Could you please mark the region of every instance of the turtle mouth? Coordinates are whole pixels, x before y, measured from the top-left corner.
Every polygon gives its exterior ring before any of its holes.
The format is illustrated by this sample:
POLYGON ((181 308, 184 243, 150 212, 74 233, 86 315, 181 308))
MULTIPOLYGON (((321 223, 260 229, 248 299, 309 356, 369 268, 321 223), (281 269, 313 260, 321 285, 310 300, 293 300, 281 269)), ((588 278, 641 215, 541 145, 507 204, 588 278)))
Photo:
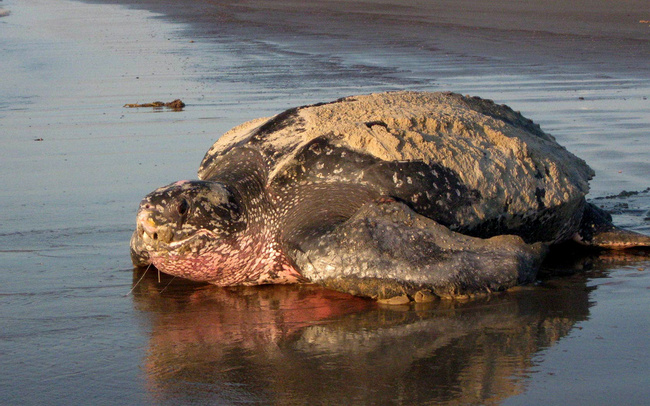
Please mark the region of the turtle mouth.
POLYGON ((181 239, 176 239, 159 230, 153 231, 141 229, 139 234, 146 251, 151 255, 170 254, 182 255, 191 252, 197 252, 206 245, 210 241, 215 241, 216 235, 212 231, 203 229, 198 231, 193 234, 181 239))
POLYGON ((199 240, 213 240, 216 238, 216 234, 209 230, 200 230, 190 236, 180 240, 169 242, 168 246, 171 251, 175 251, 180 249, 185 246, 199 240))

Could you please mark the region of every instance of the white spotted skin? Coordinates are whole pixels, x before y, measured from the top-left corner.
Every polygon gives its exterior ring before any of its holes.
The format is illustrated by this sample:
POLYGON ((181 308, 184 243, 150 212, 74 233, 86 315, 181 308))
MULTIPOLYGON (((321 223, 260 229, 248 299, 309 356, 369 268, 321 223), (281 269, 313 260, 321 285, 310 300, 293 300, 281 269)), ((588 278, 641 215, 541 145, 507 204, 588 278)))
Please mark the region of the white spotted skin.
POLYGON ((284 255, 278 242, 278 223, 273 210, 260 211, 264 205, 263 198, 250 198, 247 208, 239 205, 230 191, 221 184, 214 182, 192 181, 180 181, 154 191, 142 201, 137 217, 137 228, 131 241, 133 262, 140 265, 152 264, 161 272, 196 281, 208 282, 219 286, 294 283, 301 281, 301 277, 291 261, 284 255))
POLYGON ((194 252, 184 253, 182 248, 174 250, 154 252, 151 256, 153 265, 164 273, 196 281, 207 282, 220 286, 274 284, 299 283, 302 278, 290 261, 282 254, 277 243, 262 244, 261 241, 268 239, 269 235, 248 236, 239 240, 234 244, 214 244, 219 241, 207 233, 203 233, 209 244, 194 252))

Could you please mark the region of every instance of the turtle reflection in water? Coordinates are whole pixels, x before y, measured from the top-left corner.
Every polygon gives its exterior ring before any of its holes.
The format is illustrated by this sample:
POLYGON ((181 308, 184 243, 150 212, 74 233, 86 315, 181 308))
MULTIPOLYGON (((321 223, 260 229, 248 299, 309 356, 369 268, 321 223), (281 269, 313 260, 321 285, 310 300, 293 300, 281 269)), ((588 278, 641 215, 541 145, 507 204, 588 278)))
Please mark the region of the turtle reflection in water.
POLYGON ((394 302, 470 295, 499 291, 533 281, 549 245, 571 240, 595 247, 616 248, 650 245, 650 238, 614 227, 608 214, 585 201, 593 171, 532 122, 508 107, 487 100, 450 93, 396 92, 342 98, 333 102, 290 109, 274 117, 254 120, 228 131, 208 151, 200 167, 197 181, 180 181, 158 189, 144 198, 137 213, 137 227, 131 240, 131 256, 135 266, 153 265, 163 273, 222 286, 311 282, 344 292, 394 302))
MULTIPOLYGON (((150 335, 143 367, 149 390, 161 404, 230 404, 253 403, 288 405, 299 404, 493 404, 523 391, 531 368, 538 366, 538 351, 548 348, 567 335, 576 323, 589 318, 590 294, 596 287, 588 287, 582 277, 555 279, 540 287, 466 301, 439 301, 412 305, 416 311, 404 311, 403 306, 386 306, 312 285, 219 288, 208 285, 199 286, 178 279, 161 295, 157 275, 148 272, 141 281, 142 269, 134 273, 134 306, 140 310, 150 335)), ((167 284, 171 278, 163 276, 162 284, 167 284)))

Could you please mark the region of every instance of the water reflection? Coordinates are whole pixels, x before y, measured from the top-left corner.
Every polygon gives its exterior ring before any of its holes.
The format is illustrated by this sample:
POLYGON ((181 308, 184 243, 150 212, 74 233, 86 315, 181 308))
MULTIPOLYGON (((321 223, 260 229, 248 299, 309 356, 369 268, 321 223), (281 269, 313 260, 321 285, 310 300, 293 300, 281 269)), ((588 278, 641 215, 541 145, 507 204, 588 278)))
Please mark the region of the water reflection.
MULTIPOLYGON (((566 335, 577 322, 588 318, 590 304, 588 280, 584 273, 546 280, 542 285, 470 302, 440 302, 417 307, 383 307, 373 302, 329 291, 313 286, 277 286, 227 289, 195 284, 179 280, 161 279, 151 270, 134 289, 134 305, 146 318, 150 336, 148 352, 143 364, 152 396, 162 404, 199 400, 224 403, 305 404, 361 403, 365 404, 386 403, 411 404, 418 403, 455 404, 496 403, 524 390, 527 376, 534 368, 534 355, 566 335)), ((559 255, 567 260, 561 265, 553 264, 552 272, 586 269, 592 277, 604 272, 615 263, 630 260, 614 256, 571 258, 559 255)), ((134 281, 141 279, 141 271, 136 271, 134 281)))

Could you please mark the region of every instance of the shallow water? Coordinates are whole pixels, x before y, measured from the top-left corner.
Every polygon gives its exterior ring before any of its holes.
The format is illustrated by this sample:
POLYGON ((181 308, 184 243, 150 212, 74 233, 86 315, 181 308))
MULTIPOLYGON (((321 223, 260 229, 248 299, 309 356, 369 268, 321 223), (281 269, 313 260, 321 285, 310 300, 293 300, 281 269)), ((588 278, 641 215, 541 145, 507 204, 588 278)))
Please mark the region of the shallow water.
MULTIPOLYGON (((132 271, 127 248, 138 202, 149 190, 174 180, 194 177, 201 157, 218 135, 247 119, 274 114, 292 106, 338 98, 350 94, 393 89, 452 90, 488 97, 522 111, 596 169, 592 197, 618 194, 622 189, 644 191, 649 185, 650 78, 633 56, 621 57, 605 45, 580 61, 561 58, 551 42, 533 42, 548 58, 533 55, 488 57, 466 45, 444 49, 451 39, 416 33, 345 36, 349 21, 339 19, 339 35, 328 34, 322 26, 268 28, 244 7, 234 20, 225 7, 218 24, 192 24, 191 7, 175 21, 147 11, 109 5, 39 0, 1 2, 12 13, 0 18, 0 95, 0 142, 2 146, 0 205, 0 404, 155 404, 220 403, 329 404, 337 402, 367 403, 642 404, 648 397, 650 261, 645 253, 632 258, 613 254, 566 260, 548 267, 568 275, 543 278, 538 285, 483 300, 410 308, 389 308, 308 286, 220 289, 132 271), (189 105, 182 111, 122 108, 123 104, 179 98, 189 105)), ((614 212, 618 223, 649 234, 650 192, 594 202, 614 212)), ((503 45, 500 35, 478 30, 473 37, 503 45)), ((165 3, 150 1, 141 5, 161 12, 165 3)))

